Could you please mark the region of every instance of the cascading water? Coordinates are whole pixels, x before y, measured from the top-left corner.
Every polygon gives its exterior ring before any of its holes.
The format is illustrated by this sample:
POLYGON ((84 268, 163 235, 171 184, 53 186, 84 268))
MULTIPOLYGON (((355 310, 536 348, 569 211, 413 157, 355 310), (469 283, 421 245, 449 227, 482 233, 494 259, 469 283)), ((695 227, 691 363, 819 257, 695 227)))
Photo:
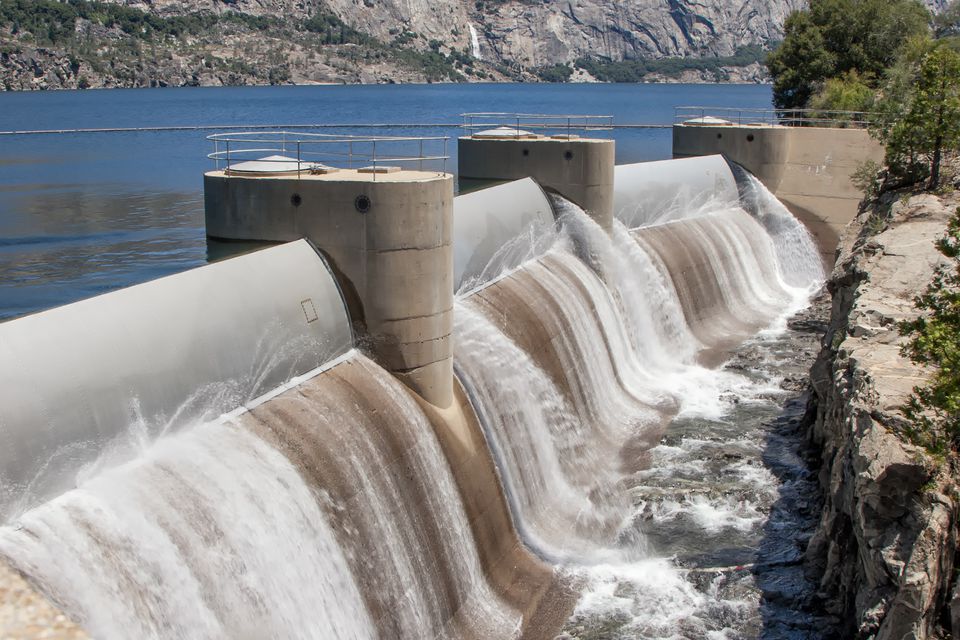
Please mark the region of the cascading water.
POLYGON ((518 528, 533 549, 589 584, 566 631, 574 637, 616 628, 627 637, 672 637, 747 630, 755 622, 746 612, 756 610, 739 594, 720 593, 720 573, 705 586, 661 553, 678 554, 684 547, 663 544, 672 534, 652 535, 660 526, 687 541, 687 554, 699 546, 706 549, 732 532, 752 533, 764 521, 761 502, 772 503, 770 474, 751 465, 760 448, 726 421, 735 403, 763 405, 762 394, 776 394, 776 385, 727 371, 706 369, 696 362, 699 350, 736 341, 798 309, 817 284, 819 259, 808 236, 791 238, 808 244, 797 252, 801 272, 782 273, 799 265, 778 259, 779 240, 741 209, 730 207, 632 233, 618 222, 611 238, 572 203, 556 200, 564 230, 556 246, 543 257, 457 301, 456 323, 458 372, 472 395, 507 487, 518 528), (694 436, 681 430, 689 424, 705 425, 734 442, 728 448, 714 447, 729 456, 740 447, 739 466, 714 472, 743 476, 743 483, 715 481, 715 491, 691 491, 686 497, 668 488, 688 475, 702 477, 709 472, 710 431, 694 436), (664 420, 671 423, 677 445, 657 444, 664 420), (703 325, 720 315, 728 318, 718 330, 706 331, 703 325), (584 403, 585 398, 598 398, 615 416, 584 403), (768 492, 755 501, 741 498, 749 490, 768 492), (707 287, 714 293, 703 300, 697 293, 707 287))
POLYGON ((204 638, 269 637, 365 638, 376 637, 511 637, 520 624, 519 614, 492 591, 486 580, 456 486, 430 424, 403 386, 367 359, 359 355, 226 424, 208 424, 160 439, 136 460, 104 472, 0 529, 0 553, 37 582, 98 638, 153 637, 204 638))
POLYGON ((740 180, 744 194, 743 198, 770 235, 776 249, 776 258, 780 267, 779 272, 787 283, 795 287, 808 287, 810 282, 820 282, 824 278, 823 265, 818 257, 816 247, 809 232, 789 211, 755 176, 743 171, 740 180))
POLYGON ((482 56, 478 34, 473 24, 472 23, 468 25, 471 38, 471 53, 472 57, 479 61, 482 60, 482 56))
MULTIPOLYGON (((573 637, 739 637, 757 630, 757 593, 749 577, 731 578, 724 566, 749 561, 777 489, 763 462, 764 422, 777 416, 776 358, 734 369, 707 369, 705 352, 721 352, 800 308, 823 275, 809 237, 778 203, 760 200, 756 218, 727 203, 633 230, 617 223, 609 236, 573 204, 555 201, 562 227, 550 247, 515 269, 459 293, 455 308, 456 369, 482 424, 517 529, 528 547, 583 589, 566 632, 573 637)), ((344 362, 226 423, 200 425, 169 434, 145 447, 133 461, 93 465, 74 489, 0 527, 0 552, 98 637, 268 637, 511 638, 530 626, 525 579, 494 583, 487 546, 467 510, 479 506, 461 491, 495 496, 498 487, 465 487, 449 465, 466 464, 438 437, 467 441, 421 407, 401 384, 356 352, 344 362)), ((777 332, 767 332, 750 347, 766 354, 776 351, 777 332)))

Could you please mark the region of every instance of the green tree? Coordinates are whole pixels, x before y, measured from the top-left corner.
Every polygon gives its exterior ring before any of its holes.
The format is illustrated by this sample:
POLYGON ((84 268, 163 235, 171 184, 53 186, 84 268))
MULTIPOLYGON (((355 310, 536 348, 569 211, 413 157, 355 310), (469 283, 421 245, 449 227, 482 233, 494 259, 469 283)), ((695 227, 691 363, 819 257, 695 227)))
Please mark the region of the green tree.
POLYGON ((900 323, 900 332, 910 339, 901 350, 916 363, 932 368, 932 375, 928 385, 915 387, 904 411, 916 426, 907 434, 917 443, 939 452, 957 448, 960 441, 960 208, 949 222, 946 235, 937 242, 937 249, 950 260, 949 266, 939 268, 925 293, 915 300, 916 308, 927 313, 915 320, 900 323))
POLYGON ((779 108, 799 108, 808 106, 810 99, 819 92, 827 79, 853 72, 868 86, 875 89, 885 70, 896 60, 903 45, 913 36, 928 33, 930 15, 918 0, 811 0, 809 9, 791 14, 785 24, 785 37, 781 46, 768 57, 768 66, 774 79, 774 103, 779 108))
POLYGON ((886 144, 886 160, 891 173, 911 183, 929 175, 929 188, 934 189, 939 186, 941 164, 944 151, 960 147, 960 54, 949 47, 940 45, 924 56, 919 66, 912 93, 906 101, 902 114, 889 129, 880 132, 880 137, 886 144))
POLYGON ((774 103, 778 108, 802 108, 807 105, 818 84, 833 73, 836 65, 835 57, 827 48, 821 30, 813 21, 808 11, 799 11, 790 15, 785 22, 785 37, 779 48, 772 52, 767 59, 767 65, 774 79, 773 89, 774 103))
MULTIPOLYGON (((871 110, 873 106, 875 94, 873 90, 856 71, 850 71, 840 76, 827 79, 820 90, 809 100, 809 107, 816 110, 829 111, 865 112, 871 110)), ((829 117, 825 112, 822 117, 829 117)))

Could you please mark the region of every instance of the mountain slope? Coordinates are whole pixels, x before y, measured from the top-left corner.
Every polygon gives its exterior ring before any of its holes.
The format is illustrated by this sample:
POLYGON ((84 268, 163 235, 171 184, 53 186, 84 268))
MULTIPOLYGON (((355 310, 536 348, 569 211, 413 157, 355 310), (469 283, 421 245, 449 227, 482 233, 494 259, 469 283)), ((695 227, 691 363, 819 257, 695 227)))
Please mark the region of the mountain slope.
POLYGON ((379 82, 567 79, 577 70, 574 79, 634 80, 648 74, 647 79, 720 80, 762 80, 767 76, 760 63, 764 51, 780 40, 785 16, 804 5, 805 0, 469 0, 104 0, 97 2, 85 0, 0 0, 0 87, 12 89, 87 86, 145 86, 175 84, 255 84, 297 82, 379 82), (602 66, 625 60, 649 61, 619 73, 603 73, 602 66))

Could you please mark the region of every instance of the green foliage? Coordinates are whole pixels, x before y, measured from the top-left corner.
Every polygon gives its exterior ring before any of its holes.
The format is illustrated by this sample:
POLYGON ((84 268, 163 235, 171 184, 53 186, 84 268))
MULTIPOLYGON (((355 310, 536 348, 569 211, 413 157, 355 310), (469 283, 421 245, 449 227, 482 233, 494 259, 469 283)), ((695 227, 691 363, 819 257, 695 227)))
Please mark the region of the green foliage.
POLYGON ((399 63, 422 72, 428 82, 434 82, 448 80, 456 82, 461 82, 467 80, 455 67, 452 59, 439 52, 433 51, 422 52, 410 49, 401 49, 393 53, 394 57, 399 63))
POLYGON ((960 148, 960 54, 949 47, 940 45, 923 56, 918 68, 912 90, 889 128, 880 129, 877 133, 886 144, 886 159, 891 175, 907 183, 915 183, 929 176, 931 189, 939 187, 942 155, 945 151, 960 148))
POLYGON ((394 45, 401 47, 406 45, 416 40, 418 36, 415 32, 412 32, 408 30, 405 30, 395 37, 394 41, 394 45))
MULTIPOLYGON (((813 109, 825 111, 840 111, 863 112, 871 110, 874 102, 874 91, 856 71, 850 71, 840 76, 827 79, 820 90, 810 98, 809 107, 813 109)), ((830 114, 830 117, 838 117, 838 114, 830 114)), ((821 115, 827 118, 827 113, 821 115)), ((818 113, 812 116, 817 117, 818 113)))
POLYGON ((927 32, 931 16, 918 0, 811 0, 809 9, 793 13, 786 19, 784 42, 766 60, 774 80, 774 104, 779 108, 785 109, 806 107, 828 78, 854 73, 869 87, 874 88, 886 69, 893 64, 903 46, 910 38, 927 32))
POLYGON ((686 71, 691 70, 712 72, 722 80, 723 67, 733 66, 739 67, 763 61, 766 54, 757 44, 739 48, 733 56, 649 59, 632 59, 620 61, 613 61, 594 58, 582 58, 576 61, 576 66, 586 71, 599 80, 606 82, 640 82, 648 74, 657 73, 669 76, 677 76, 686 71))
POLYGON ((553 65, 539 68, 535 70, 536 75, 542 80, 546 82, 550 82, 561 83, 568 82, 573 73, 573 68, 568 64, 562 63, 558 63, 553 65))
POLYGON ((873 200, 879 194, 881 183, 879 174, 881 170, 880 164, 873 160, 868 159, 858 164, 856 169, 850 177, 853 185, 864 194, 865 200, 873 200))
POLYGON ((780 47, 768 55, 766 63, 774 79, 773 87, 774 103, 778 108, 801 108, 806 107, 817 85, 832 74, 836 66, 835 57, 827 48, 821 31, 813 22, 809 12, 801 11, 790 14, 785 23, 785 38, 780 47))
POLYGON ((901 351, 914 362, 932 368, 932 376, 928 385, 916 387, 904 410, 913 423, 907 435, 913 441, 939 453, 957 449, 960 444, 960 256, 960 208, 951 219, 946 235, 938 241, 937 248, 950 262, 949 266, 939 268, 925 293, 915 300, 916 307, 926 314, 914 320, 900 323, 900 332, 909 339, 901 351))
POLYGON ((84 19, 111 28, 116 28, 133 37, 144 40, 149 40, 159 37, 180 37, 186 35, 194 35, 207 31, 219 23, 229 23, 240 24, 255 30, 265 30, 275 23, 274 19, 233 12, 228 12, 220 15, 204 12, 196 12, 178 16, 162 17, 120 4, 82 0, 0 0, 0 25, 8 25, 14 34, 26 31, 32 33, 38 42, 48 44, 62 44, 73 36, 77 19, 84 19))
POLYGON ((336 15, 326 11, 320 11, 304 22, 303 26, 305 30, 319 35, 323 43, 328 45, 337 44, 370 44, 374 39, 346 24, 336 15))

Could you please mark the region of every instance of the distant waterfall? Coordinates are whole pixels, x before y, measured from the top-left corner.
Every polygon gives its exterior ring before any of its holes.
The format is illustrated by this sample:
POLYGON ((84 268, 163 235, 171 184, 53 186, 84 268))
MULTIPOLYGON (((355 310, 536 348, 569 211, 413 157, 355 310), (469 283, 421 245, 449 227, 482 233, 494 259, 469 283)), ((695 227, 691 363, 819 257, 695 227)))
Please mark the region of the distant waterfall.
POLYGON ((482 60, 482 56, 478 34, 472 23, 468 24, 471 37, 471 56, 477 60, 482 60))

